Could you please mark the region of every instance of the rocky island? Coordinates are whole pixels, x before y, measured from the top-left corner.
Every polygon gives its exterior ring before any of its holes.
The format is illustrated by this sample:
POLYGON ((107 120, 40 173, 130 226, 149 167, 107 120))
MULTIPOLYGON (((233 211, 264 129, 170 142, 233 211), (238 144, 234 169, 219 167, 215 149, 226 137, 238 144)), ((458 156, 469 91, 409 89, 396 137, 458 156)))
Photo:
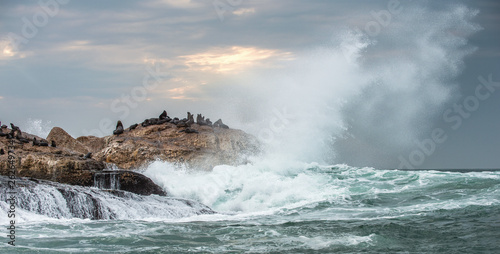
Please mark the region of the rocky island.
POLYGON ((16 177, 25 177, 35 180, 47 180, 71 185, 90 186, 127 191, 142 195, 148 195, 152 194, 163 195, 167 194, 150 179, 139 173, 149 164, 157 159, 183 165, 198 170, 211 170, 214 166, 223 164, 234 165, 246 163, 246 157, 259 152, 259 145, 256 138, 240 130, 231 129, 220 120, 213 123, 199 114, 195 120, 193 115, 188 112, 187 117, 183 119, 169 117, 165 110, 159 117, 146 119, 141 123, 136 123, 125 129, 120 120, 113 134, 105 137, 85 136, 74 138, 61 128, 55 126, 46 138, 39 137, 22 131, 12 123, 10 128, 4 124, 0 131, 0 175, 8 175, 8 143, 13 142, 16 160, 16 177))

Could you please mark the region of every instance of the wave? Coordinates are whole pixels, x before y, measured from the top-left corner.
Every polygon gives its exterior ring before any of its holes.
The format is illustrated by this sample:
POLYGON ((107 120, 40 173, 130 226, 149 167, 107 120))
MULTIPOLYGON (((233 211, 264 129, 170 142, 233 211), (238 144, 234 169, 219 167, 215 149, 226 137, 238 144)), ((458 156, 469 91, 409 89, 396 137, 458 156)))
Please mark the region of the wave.
MULTIPOLYGON (((109 191, 86 187, 66 185, 48 181, 22 179, 16 179, 15 198, 15 219, 19 221, 45 220, 49 218, 64 219, 107 219, 126 220, 166 219, 172 219, 204 214, 210 214, 214 213, 210 208, 195 201, 180 198, 164 197, 155 195, 143 196, 128 192, 116 190, 109 191)), ((10 208, 10 199, 12 195, 8 193, 8 178, 0 175, 0 200, 5 201, 0 203, 1 209, 6 215, 10 208)), ((7 215, 0 218, 0 223, 9 224, 7 215)))
POLYGON ((356 216, 368 219, 372 216, 397 216, 403 214, 425 212, 443 209, 453 209, 473 205, 500 205, 500 172, 461 172, 379 170, 372 168, 358 168, 345 165, 322 165, 315 163, 264 161, 238 166, 216 166, 212 172, 195 171, 176 166, 168 162, 156 161, 150 165, 144 173, 174 196, 196 200, 220 212, 240 214, 271 214, 275 213, 290 214, 298 213, 314 215, 315 211, 321 214, 326 211, 336 214, 338 219, 356 216))
MULTIPOLYGON (((174 197, 142 196, 122 191, 109 191, 92 188, 60 184, 47 181, 18 180, 17 187, 16 221, 35 221, 83 219, 142 220, 187 222, 196 221, 246 220, 258 217, 275 215, 286 220, 371 220, 383 218, 395 218, 409 215, 459 209, 471 206, 500 206, 500 171, 482 172, 465 172, 379 170, 372 168, 358 168, 345 165, 324 165, 291 161, 277 161, 263 160, 251 164, 236 166, 216 166, 213 171, 197 171, 162 161, 157 161, 150 164, 144 173, 174 197)), ((0 208, 6 215, 9 208, 6 190, 7 177, 1 176, 0 208)), ((2 216, 0 222, 8 224, 6 216, 2 216)), ((279 224, 281 220, 273 222, 279 224)))

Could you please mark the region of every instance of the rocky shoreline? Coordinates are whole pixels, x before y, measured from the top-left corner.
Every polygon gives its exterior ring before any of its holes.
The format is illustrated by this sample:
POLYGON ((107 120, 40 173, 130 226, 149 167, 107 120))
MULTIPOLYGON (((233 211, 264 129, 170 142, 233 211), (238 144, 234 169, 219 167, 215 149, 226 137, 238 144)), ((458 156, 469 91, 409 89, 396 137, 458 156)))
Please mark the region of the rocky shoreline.
POLYGON ((105 137, 85 136, 74 138, 61 128, 55 126, 46 138, 39 137, 31 134, 22 132, 16 125, 11 124, 11 129, 3 125, 0 131, 0 158, 0 175, 8 175, 8 143, 13 140, 16 159, 16 176, 52 181, 66 184, 84 186, 98 186, 95 174, 102 174, 113 168, 122 170, 109 173, 117 175, 117 179, 120 189, 143 195, 148 195, 152 194, 163 195, 167 194, 150 179, 140 174, 140 170, 145 168, 148 164, 156 160, 166 161, 185 165, 196 170, 210 170, 215 166, 224 164, 229 165, 237 165, 246 163, 246 158, 259 152, 259 144, 256 138, 240 130, 231 129, 220 120, 213 123, 199 114, 195 122, 194 116, 188 112, 188 116, 183 119, 169 117, 165 111, 157 118, 150 118, 141 123, 133 124, 125 130, 120 121, 114 134, 105 137))

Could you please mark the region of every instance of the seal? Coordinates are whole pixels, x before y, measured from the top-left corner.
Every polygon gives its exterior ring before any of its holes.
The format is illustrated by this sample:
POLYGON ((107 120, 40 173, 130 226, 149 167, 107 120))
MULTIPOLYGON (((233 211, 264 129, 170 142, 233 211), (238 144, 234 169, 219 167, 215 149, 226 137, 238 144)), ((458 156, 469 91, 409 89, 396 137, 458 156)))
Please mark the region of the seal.
POLYGON ((56 143, 53 139, 51 142, 51 146, 54 147, 56 147, 56 143))
POLYGON ((32 146, 39 146, 40 144, 40 142, 34 137, 32 142, 32 146))
POLYGON ((197 116, 196 123, 200 125, 206 125, 206 121, 204 116, 201 115, 203 114, 197 114, 197 116))
POLYGON ((191 133, 200 133, 198 131, 190 128, 186 128, 186 129, 179 131, 180 134, 180 132, 191 133))
POLYGON ((91 152, 87 153, 84 157, 84 159, 91 159, 92 155, 92 153, 91 152))
POLYGON ((4 149, 0 149, 0 155, 4 155, 5 153, 4 149))
POLYGON ((19 130, 21 129, 17 126, 16 126, 12 123, 10 123, 12 131, 13 130, 19 130))
POLYGON ((123 125, 121 121, 119 120, 117 123, 117 125, 115 131, 113 131, 114 136, 115 135, 119 135, 123 133, 124 131, 123 125))
POLYGON ((205 121, 208 126, 212 126, 213 125, 209 118, 208 117, 205 121))
POLYGON ((19 141, 23 143, 28 143, 31 141, 23 137, 20 138, 18 138, 19 141))
POLYGON ((159 119, 160 120, 162 120, 167 118, 167 113, 165 110, 160 114, 159 119))
POLYGON ((189 127, 189 126, 186 122, 181 120, 182 121, 180 121, 175 125, 178 127, 189 127))
POLYGON ((149 119, 145 119, 141 124, 142 127, 146 127, 152 124, 150 123, 149 119))
POLYGON ((222 128, 229 129, 229 127, 223 123, 221 119, 217 120, 213 125, 214 127, 218 127, 222 128))
POLYGON ((137 128, 138 124, 137 123, 132 125, 129 127, 129 130, 135 130, 133 129, 137 128))
POLYGON ((187 124, 190 125, 194 124, 195 123, 194 118, 194 116, 189 112, 187 112, 187 124))

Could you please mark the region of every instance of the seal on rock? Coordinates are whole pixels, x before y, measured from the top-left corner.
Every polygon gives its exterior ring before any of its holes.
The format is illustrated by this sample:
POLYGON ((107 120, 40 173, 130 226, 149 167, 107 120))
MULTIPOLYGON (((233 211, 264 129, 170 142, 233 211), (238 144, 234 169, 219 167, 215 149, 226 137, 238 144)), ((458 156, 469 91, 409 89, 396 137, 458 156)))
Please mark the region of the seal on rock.
POLYGON ((201 115, 203 114, 197 114, 197 116, 196 123, 200 125, 206 125, 206 121, 204 116, 201 115))
POLYGON ((121 121, 119 120, 117 123, 116 129, 113 132, 114 135, 119 135, 123 133, 124 131, 123 125, 121 121))
POLYGON ((189 125, 184 121, 180 121, 176 124, 177 126, 178 127, 189 127, 189 125))
POLYGON ((160 114, 159 119, 160 120, 162 120, 167 118, 167 113, 165 110, 160 114))
POLYGON ((213 125, 214 127, 218 127, 222 128, 229 129, 229 127, 223 123, 221 119, 217 120, 213 125))
POLYGON ((194 124, 195 123, 194 118, 194 116, 189 112, 187 112, 187 124, 190 125, 194 124))
POLYGON ((51 142, 51 146, 54 147, 56 147, 56 143, 53 139, 51 142))
POLYGON ((90 152, 86 154, 85 153, 84 159, 91 159, 92 155, 92 153, 90 152))
POLYGON ((166 111, 164 110, 161 115, 160 115, 158 119, 158 123, 156 124, 163 124, 172 120, 171 119, 170 116, 169 118, 166 111))
POLYGON ((20 129, 17 125, 16 127, 13 123, 10 123, 12 131, 13 130, 19 130, 20 132, 20 129))
POLYGON ((187 128, 178 132, 181 133, 179 132, 191 133, 200 133, 198 131, 193 129, 187 128))
POLYGON ((134 124, 129 127, 129 130, 131 130, 135 129, 138 125, 137 123, 134 124))

